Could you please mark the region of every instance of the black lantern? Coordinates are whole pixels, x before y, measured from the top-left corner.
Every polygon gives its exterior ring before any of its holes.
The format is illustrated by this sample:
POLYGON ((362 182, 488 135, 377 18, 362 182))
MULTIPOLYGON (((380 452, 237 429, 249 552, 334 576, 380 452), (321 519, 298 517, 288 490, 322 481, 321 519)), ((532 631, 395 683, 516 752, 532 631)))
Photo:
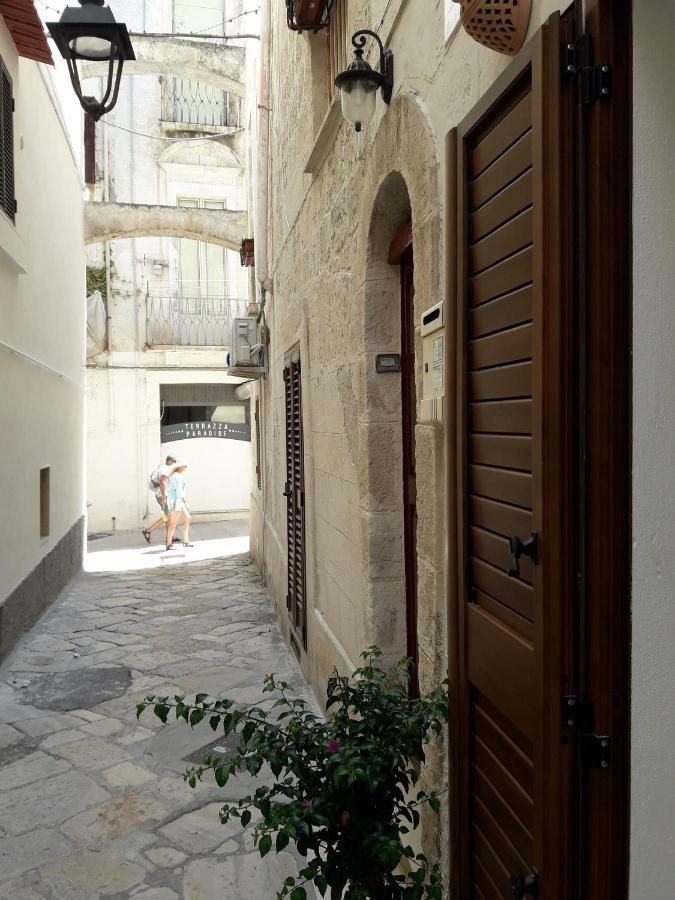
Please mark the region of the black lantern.
POLYGON ((345 119, 352 124, 358 132, 373 119, 375 111, 377 90, 381 88, 384 102, 390 104, 393 90, 393 51, 385 50, 381 40, 375 32, 365 29, 356 32, 352 37, 355 59, 346 70, 336 77, 335 84, 340 89, 342 110, 345 119), (380 51, 380 71, 375 71, 363 57, 367 37, 372 37, 378 44, 380 51))
POLYGON ((72 85, 85 112, 96 121, 113 108, 117 101, 124 61, 136 59, 126 25, 117 23, 111 10, 104 6, 104 0, 79 0, 80 7, 66 7, 58 23, 46 23, 49 31, 59 51, 67 63, 72 85), (108 63, 108 73, 107 84, 101 98, 83 96, 78 66, 78 62, 97 62, 108 63))

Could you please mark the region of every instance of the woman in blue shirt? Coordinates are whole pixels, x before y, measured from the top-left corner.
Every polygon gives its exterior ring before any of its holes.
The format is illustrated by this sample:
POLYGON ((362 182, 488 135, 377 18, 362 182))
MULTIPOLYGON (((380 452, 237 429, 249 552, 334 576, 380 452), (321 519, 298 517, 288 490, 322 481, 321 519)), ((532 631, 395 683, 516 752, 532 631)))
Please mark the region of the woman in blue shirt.
POLYGON ((182 521, 183 529, 182 543, 185 548, 194 546, 189 541, 189 532, 191 517, 186 501, 186 484, 184 474, 187 468, 187 460, 178 460, 172 468, 167 487, 167 502, 169 510, 169 520, 167 534, 167 543, 166 550, 171 550, 173 546, 173 537, 178 524, 182 521))

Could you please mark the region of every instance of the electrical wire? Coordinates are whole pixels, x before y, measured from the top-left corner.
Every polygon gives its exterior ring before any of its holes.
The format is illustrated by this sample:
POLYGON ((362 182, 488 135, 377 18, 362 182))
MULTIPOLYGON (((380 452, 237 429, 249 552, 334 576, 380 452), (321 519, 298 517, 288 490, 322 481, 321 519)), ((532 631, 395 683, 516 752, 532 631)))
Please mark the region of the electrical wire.
MULTIPOLYGON (((246 11, 224 20, 222 19, 218 22, 212 25, 194 32, 188 32, 189 36, 193 36, 198 37, 211 30, 231 23, 243 17, 256 14, 260 12, 262 8, 258 8, 246 11)), ((63 10, 50 5, 43 0, 38 0, 38 3, 46 10, 61 15, 63 10)), ((206 9, 213 9, 210 7, 191 5, 191 8, 206 9)), ((214 37, 225 37, 225 35, 211 35, 214 37)), ((226 37, 235 38, 238 35, 229 35, 226 37)), ((170 37, 173 33, 167 33, 170 37)))
POLYGON ((168 137, 149 134, 133 130, 114 123, 103 117, 100 121, 104 122, 109 127, 118 129, 127 133, 153 140, 159 140, 167 142, 196 142, 200 141, 206 143, 243 132, 245 127, 238 127, 226 133, 220 133, 205 137, 193 137, 189 138, 177 137, 168 137))
POLYGON ((388 0, 387 4, 379 24, 375 30, 379 37, 380 30, 385 20, 387 14, 391 5, 392 0, 388 0))

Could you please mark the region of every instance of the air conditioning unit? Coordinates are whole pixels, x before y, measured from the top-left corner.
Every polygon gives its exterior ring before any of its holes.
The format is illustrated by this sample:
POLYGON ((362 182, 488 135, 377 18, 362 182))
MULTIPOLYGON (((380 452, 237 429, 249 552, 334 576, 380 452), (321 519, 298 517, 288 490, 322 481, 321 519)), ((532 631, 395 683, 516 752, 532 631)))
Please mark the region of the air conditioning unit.
POLYGON ((230 374, 256 378, 260 378, 268 372, 267 356, 267 346, 265 340, 264 329, 259 326, 256 317, 242 317, 234 319, 232 337, 231 350, 227 357, 227 366, 230 374))

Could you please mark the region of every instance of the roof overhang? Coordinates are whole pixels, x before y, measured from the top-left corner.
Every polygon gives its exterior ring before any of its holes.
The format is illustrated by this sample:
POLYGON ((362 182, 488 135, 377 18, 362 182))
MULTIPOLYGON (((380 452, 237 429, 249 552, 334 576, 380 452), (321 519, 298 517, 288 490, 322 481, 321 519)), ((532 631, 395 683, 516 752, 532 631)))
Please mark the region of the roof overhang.
POLYGON ((53 65, 54 63, 51 51, 45 35, 44 28, 32 0, 0 0, 0 15, 3 19, 20 56, 40 62, 53 65))

